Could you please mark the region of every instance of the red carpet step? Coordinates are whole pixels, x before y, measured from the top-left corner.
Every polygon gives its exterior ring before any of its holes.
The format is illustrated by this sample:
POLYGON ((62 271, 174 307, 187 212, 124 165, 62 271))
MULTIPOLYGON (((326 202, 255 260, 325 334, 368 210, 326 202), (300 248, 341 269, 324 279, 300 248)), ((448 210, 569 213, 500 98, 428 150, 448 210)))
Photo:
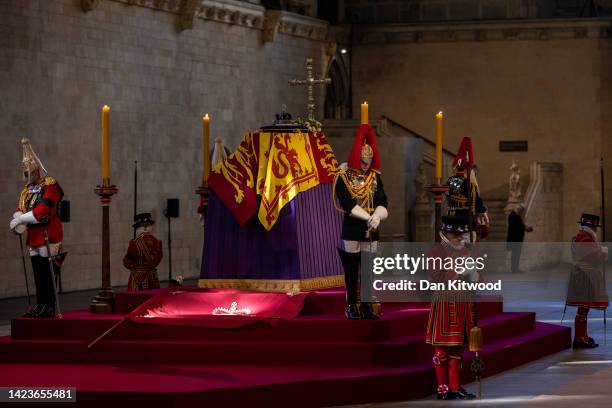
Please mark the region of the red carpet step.
MULTIPOLYGON (((427 304, 386 304, 381 321, 348 321, 343 318, 344 293, 336 290, 311 293, 306 299, 301 314, 295 319, 281 321, 275 326, 263 323, 232 329, 222 329, 127 322, 93 348, 87 350, 87 344, 119 320, 123 315, 94 315, 84 311, 66 312, 63 319, 15 319, 12 323, 12 337, 0 338, 0 382, 7 386, 77 386, 77 406, 99 406, 135 404, 170 407, 191 404, 214 406, 247 406, 258 400, 267 406, 318 406, 398 400, 423 397, 433 393, 435 379, 431 362, 431 347, 423 342, 428 313, 427 304)), ((485 375, 491 375, 570 347, 571 330, 566 327, 535 322, 535 313, 505 313, 499 300, 480 304, 478 310, 485 343, 482 355, 486 365, 485 375)), ((117 294, 117 307, 126 313, 155 294, 117 294)), ((467 352, 464 377, 470 379, 469 365, 471 357, 467 352)))

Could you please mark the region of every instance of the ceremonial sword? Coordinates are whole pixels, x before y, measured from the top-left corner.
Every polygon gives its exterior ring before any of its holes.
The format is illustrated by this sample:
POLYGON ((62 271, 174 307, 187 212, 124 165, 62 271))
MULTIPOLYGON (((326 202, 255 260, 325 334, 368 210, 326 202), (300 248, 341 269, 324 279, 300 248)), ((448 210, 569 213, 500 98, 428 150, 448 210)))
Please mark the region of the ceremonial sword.
POLYGON ((18 234, 19 238, 21 253, 21 254, 24 276, 26 288, 28 307, 28 311, 30 311, 31 307, 31 303, 29 287, 26 264, 25 256, 23 242, 21 234, 18 234))
POLYGON ((49 270, 50 275, 54 293, 55 297, 55 314, 57 318, 62 318, 60 307, 59 298, 55 281, 55 267, 53 262, 53 258, 51 252, 48 235, 47 231, 45 229, 44 233, 45 239, 45 244, 47 251, 47 257, 49 264, 50 269, 49 270))

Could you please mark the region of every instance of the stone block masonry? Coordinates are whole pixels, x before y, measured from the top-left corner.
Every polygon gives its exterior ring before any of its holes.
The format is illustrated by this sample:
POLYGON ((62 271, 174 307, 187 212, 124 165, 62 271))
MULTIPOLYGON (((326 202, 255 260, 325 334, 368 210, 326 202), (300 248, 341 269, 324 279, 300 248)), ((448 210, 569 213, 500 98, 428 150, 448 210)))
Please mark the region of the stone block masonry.
MULTIPOLYGON (((17 237, 7 230, 22 185, 20 169, 22 137, 28 137, 51 174, 59 180, 71 205, 72 221, 65 225, 65 248, 69 253, 64 269, 63 284, 66 291, 98 287, 100 283, 101 209, 93 188, 101 179, 100 148, 100 109, 105 103, 111 107, 111 178, 120 189, 111 206, 111 269, 113 285, 127 284, 128 273, 120 262, 132 234, 133 161, 139 161, 139 210, 152 212, 157 221, 156 233, 163 241, 166 254, 167 223, 162 213, 167 198, 180 198, 181 219, 173 220, 173 273, 195 278, 199 272, 203 233, 196 211, 198 199, 194 191, 199 184, 201 172, 200 154, 201 116, 207 112, 212 116, 211 137, 222 137, 230 149, 234 149, 244 133, 270 123, 284 103, 294 115, 305 116, 307 95, 301 90, 291 90, 286 80, 305 76, 305 58, 314 57, 316 74, 322 74, 327 63, 324 42, 280 32, 274 42, 263 43, 261 29, 195 17, 193 29, 180 31, 177 27, 178 16, 170 12, 113 1, 102 1, 96 9, 84 13, 76 0, 1 0, 0 7, 0 137, 3 147, 0 151, 0 218, 7 226, 0 235, 0 262, 3 266, 0 298, 25 294, 17 237)), ((167 260, 163 260, 158 272, 161 278, 167 278, 167 260)))

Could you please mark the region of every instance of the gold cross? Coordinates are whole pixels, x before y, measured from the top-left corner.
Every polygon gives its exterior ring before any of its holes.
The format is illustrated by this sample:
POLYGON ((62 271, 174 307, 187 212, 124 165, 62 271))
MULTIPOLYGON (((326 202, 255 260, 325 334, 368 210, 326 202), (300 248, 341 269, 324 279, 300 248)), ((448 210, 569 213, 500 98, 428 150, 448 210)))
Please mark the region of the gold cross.
POLYGON ((289 81, 289 84, 293 86, 300 85, 307 85, 308 97, 308 103, 307 107, 308 111, 308 118, 311 122, 315 120, 314 113, 315 115, 314 84, 322 84, 326 85, 331 84, 331 78, 315 79, 313 73, 313 58, 307 58, 306 62, 307 78, 304 80, 300 80, 294 79, 289 81))

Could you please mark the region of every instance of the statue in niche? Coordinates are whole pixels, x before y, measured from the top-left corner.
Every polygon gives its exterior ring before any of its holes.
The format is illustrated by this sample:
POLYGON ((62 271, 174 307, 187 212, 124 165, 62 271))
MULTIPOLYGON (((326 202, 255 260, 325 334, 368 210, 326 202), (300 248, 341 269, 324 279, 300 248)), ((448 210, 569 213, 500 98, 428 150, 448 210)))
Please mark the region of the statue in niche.
POLYGON ((520 180, 520 170, 514 159, 510 168, 511 174, 509 180, 509 194, 508 203, 517 203, 522 201, 521 185, 520 180))

